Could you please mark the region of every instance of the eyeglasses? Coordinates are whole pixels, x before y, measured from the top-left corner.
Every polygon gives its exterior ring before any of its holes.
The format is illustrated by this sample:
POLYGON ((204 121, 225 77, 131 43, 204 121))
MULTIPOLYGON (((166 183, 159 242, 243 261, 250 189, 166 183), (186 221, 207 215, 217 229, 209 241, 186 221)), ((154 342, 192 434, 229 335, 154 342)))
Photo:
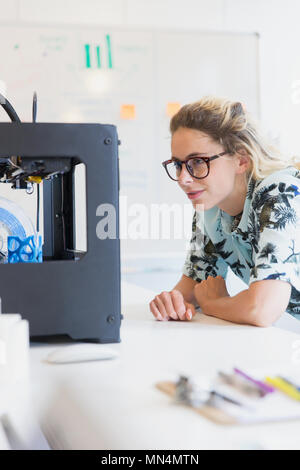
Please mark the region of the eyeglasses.
POLYGON ((175 181, 178 181, 180 176, 183 164, 185 164, 186 168, 191 176, 197 179, 202 179, 208 176, 210 169, 210 162, 224 155, 229 152, 222 152, 222 153, 209 157, 201 157, 197 155, 189 157, 185 161, 181 161, 176 159, 172 159, 162 162, 162 164, 170 178, 175 181))

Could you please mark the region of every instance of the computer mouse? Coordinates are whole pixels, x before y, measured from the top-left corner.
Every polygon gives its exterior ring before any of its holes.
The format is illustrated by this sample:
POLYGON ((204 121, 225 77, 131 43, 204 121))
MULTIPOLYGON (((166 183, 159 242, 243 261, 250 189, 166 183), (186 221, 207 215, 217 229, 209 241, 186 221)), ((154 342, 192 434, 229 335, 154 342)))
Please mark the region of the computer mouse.
POLYGON ((61 364, 70 363, 74 363, 90 361, 106 360, 115 358, 119 355, 117 351, 107 346, 108 345, 89 343, 81 343, 77 344, 74 344, 61 347, 51 352, 47 357, 46 361, 50 363, 61 364))

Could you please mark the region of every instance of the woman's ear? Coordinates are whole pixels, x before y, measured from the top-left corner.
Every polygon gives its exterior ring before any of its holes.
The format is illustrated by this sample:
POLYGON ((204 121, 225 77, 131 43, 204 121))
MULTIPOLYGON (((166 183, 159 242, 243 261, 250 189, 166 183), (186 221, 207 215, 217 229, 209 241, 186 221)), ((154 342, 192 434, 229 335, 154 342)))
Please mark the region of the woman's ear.
POLYGON ((238 174, 242 174, 243 173, 249 169, 250 163, 251 160, 249 155, 246 150, 242 149, 241 149, 236 153, 237 159, 236 158, 237 166, 237 172, 238 174))

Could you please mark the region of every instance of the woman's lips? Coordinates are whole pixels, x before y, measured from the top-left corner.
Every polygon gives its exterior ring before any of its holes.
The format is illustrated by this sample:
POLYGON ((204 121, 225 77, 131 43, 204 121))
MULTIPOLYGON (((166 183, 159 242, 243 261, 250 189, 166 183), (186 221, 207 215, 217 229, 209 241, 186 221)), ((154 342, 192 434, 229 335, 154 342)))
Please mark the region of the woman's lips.
POLYGON ((201 191, 196 191, 187 193, 187 195, 189 198, 190 199, 196 199, 205 191, 203 190, 199 190, 201 191))

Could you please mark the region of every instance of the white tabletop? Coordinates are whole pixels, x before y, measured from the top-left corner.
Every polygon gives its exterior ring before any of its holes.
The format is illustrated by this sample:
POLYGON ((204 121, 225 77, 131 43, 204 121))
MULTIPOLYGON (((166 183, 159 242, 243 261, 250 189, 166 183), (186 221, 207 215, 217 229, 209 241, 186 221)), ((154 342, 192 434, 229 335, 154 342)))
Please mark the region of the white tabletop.
POLYGON ((175 379, 179 373, 198 375, 209 375, 218 370, 235 366, 249 370, 255 369, 274 370, 277 366, 290 368, 293 364, 293 356, 299 335, 279 328, 262 328, 237 325, 198 313, 191 322, 158 322, 151 315, 148 304, 155 293, 123 282, 122 287, 123 319, 121 329, 121 343, 106 345, 120 352, 118 359, 77 364, 55 365, 44 362, 45 357, 58 345, 31 346, 31 380, 36 408, 42 416, 47 437, 54 448, 79 449, 235 449, 254 448, 278 446, 300 448, 299 431, 299 421, 246 426, 238 425, 225 428, 206 419, 191 409, 174 404, 170 398, 155 388, 155 382, 175 379))

